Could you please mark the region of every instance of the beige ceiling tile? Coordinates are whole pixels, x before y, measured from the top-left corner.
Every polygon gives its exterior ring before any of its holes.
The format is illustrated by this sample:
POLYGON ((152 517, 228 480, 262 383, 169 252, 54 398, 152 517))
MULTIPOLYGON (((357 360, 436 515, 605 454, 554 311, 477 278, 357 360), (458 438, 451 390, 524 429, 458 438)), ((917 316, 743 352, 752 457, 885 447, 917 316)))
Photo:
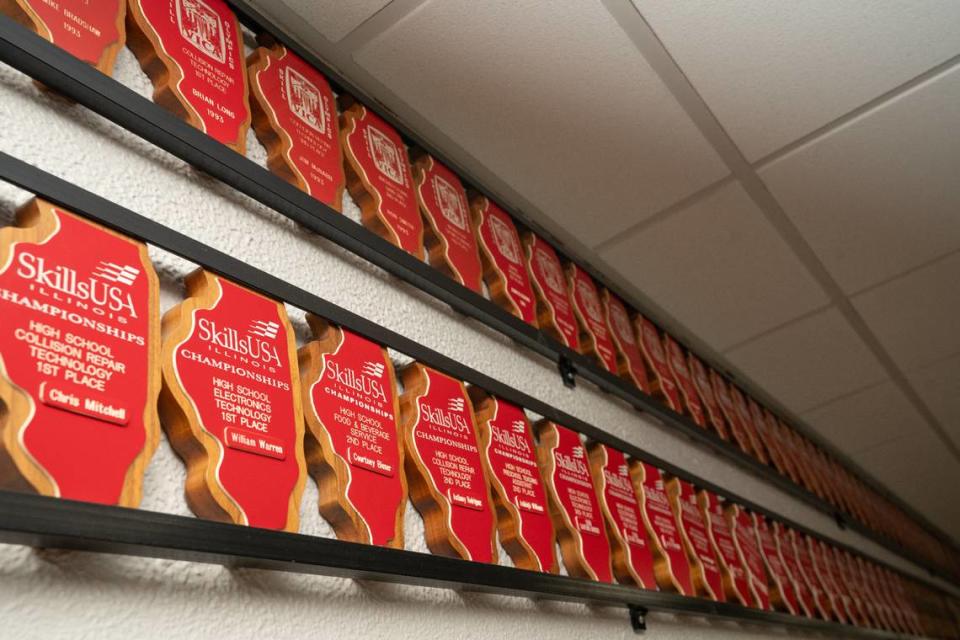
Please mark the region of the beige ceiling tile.
POLYGON ((960 49, 960 3, 950 0, 930 0, 908 3, 892 0, 862 2, 855 0, 807 0, 803 2, 771 2, 767 0, 741 0, 737 2, 665 2, 658 0, 633 0, 680 67, 748 158, 755 160, 817 128, 959 53, 960 49))
POLYGON ((748 377, 794 412, 804 412, 845 394, 877 384, 886 378, 885 372, 877 360, 838 311, 832 308, 786 325, 726 352, 727 359, 748 377))
POLYGON ((929 409, 933 412, 939 423, 960 447, 960 354, 956 354, 907 373, 908 379, 929 409))
MULTIPOLYGON (((326 38, 333 42, 338 41, 388 4, 392 0, 284 0, 284 4, 291 8, 299 18, 310 24, 326 38)), ((272 3, 260 1, 258 4, 262 3, 268 5, 272 3)), ((265 9, 269 10, 272 8, 266 5, 265 9)))
MULTIPOLYGON (((882 444, 851 456, 855 462, 883 483, 892 489, 894 485, 903 487, 911 483, 923 485, 922 481, 932 477, 951 477, 960 482, 960 462, 945 448, 940 440, 928 428, 882 444)), ((915 496, 899 494, 906 499, 915 496)), ((955 491, 955 485, 950 488, 955 491)))
POLYGON ((829 271, 846 292, 856 292, 960 247, 960 180, 956 177, 960 160, 960 108, 960 66, 949 72, 932 79, 889 103, 792 152, 763 168, 759 173, 829 271))
POLYGON ((575 0, 534 2, 445 0, 428 2, 357 51, 356 62, 416 114, 425 119, 584 244, 593 245, 728 174, 722 162, 622 30, 600 3, 575 0))

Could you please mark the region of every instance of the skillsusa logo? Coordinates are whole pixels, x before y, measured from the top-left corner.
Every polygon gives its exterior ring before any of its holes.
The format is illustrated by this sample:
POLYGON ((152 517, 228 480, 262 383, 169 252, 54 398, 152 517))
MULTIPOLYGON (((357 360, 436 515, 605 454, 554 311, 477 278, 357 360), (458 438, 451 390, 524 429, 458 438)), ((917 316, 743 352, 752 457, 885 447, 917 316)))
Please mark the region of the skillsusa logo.
POLYGON ((17 255, 17 276, 30 282, 30 288, 38 294, 69 302, 76 306, 104 315, 108 313, 126 315, 132 318, 137 318, 133 295, 127 288, 134 284, 140 271, 136 268, 103 261, 87 275, 82 275, 75 269, 61 265, 50 265, 44 258, 25 251, 17 255))
POLYGON ((332 360, 326 368, 326 378, 369 397, 385 403, 387 399, 386 389, 381 379, 385 372, 385 364, 371 361, 366 361, 361 365, 359 374, 355 369, 332 360))
POLYGON ((282 363, 276 346, 273 342, 277 338, 280 326, 278 323, 270 321, 252 321, 245 334, 232 327, 222 327, 212 318, 203 317, 198 320, 198 338, 218 351, 224 350, 236 358, 279 367, 282 363))

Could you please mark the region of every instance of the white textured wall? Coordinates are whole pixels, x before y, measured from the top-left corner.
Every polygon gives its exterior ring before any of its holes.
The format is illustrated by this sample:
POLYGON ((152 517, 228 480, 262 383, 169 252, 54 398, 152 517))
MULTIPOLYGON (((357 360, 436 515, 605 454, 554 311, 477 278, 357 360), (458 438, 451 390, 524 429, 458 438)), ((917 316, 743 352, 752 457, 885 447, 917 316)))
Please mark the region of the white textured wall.
MULTIPOLYGON (((832 521, 599 392, 583 385, 574 390, 564 389, 553 366, 325 240, 302 231, 292 223, 90 112, 38 89, 29 78, 0 65, 0 149, 404 334, 619 436, 780 513, 912 571, 916 570, 861 537, 837 530, 832 521)), ((0 638, 206 638, 210 637, 315 638, 355 636, 367 638, 625 638, 633 636, 624 610, 575 605, 251 570, 231 571, 217 566, 0 545, 0 638)), ((164 440, 147 472, 142 508, 190 516, 183 495, 184 471, 181 463, 164 440)), ((783 636, 784 630, 653 615, 648 638, 703 638, 783 636)), ((161 279, 163 310, 180 300, 180 279, 194 266, 163 252, 151 250, 161 279)), ((317 513, 317 487, 309 479, 302 504, 302 533, 330 537, 332 531, 317 513)), ((115 77, 147 97, 152 89, 128 50, 120 54, 115 77)), ((0 183, 0 221, 5 224, 29 195, 0 183)), ((406 522, 408 548, 426 552, 421 518, 408 506, 406 522)), ((251 132, 247 155, 263 165, 266 154, 251 132)), ((300 310, 290 309, 301 342, 307 333, 300 310)), ((356 207, 348 201, 348 215, 357 219, 356 207)))

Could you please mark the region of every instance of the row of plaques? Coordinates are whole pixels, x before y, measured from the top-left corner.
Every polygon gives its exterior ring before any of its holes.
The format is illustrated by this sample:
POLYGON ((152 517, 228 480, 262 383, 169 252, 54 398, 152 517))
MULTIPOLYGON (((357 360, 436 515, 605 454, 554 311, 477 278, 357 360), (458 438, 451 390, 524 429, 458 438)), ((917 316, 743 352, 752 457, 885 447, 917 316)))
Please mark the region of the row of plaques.
POLYGON ((185 299, 159 318, 158 282, 144 245, 36 198, 18 213, 18 226, 0 229, 0 487, 74 499, 133 507, 140 502, 144 472, 163 430, 187 468, 185 492, 190 509, 203 519, 297 532, 301 498, 308 473, 319 486, 319 510, 342 540, 404 548, 404 509, 408 496, 423 518, 427 545, 433 553, 480 562, 498 562, 497 537, 515 567, 556 574, 561 561, 568 575, 909 633, 925 632, 911 592, 919 588, 886 569, 743 508, 600 442, 585 443, 579 433, 546 419, 532 426, 523 409, 420 363, 409 364, 397 374, 384 346, 308 313, 313 339, 298 350, 284 305, 201 268, 187 277, 185 299))
MULTIPOLYGON (((360 208, 363 224, 381 237, 430 264, 479 295, 485 292, 498 305, 566 346, 595 360, 597 364, 682 414, 868 526, 922 553, 931 554, 931 536, 823 451, 756 402, 608 290, 599 286, 578 264, 562 261, 552 246, 530 231, 519 232, 514 220, 494 202, 479 194, 470 199, 458 176, 427 153, 415 152, 412 162, 400 134, 372 110, 342 94, 339 113, 330 85, 323 75, 283 45, 260 46, 244 61, 241 31, 236 17, 224 0, 59 0, 12 0, 0 6, 23 24, 108 74, 119 49, 126 41, 155 85, 155 102, 239 153, 246 151, 245 135, 251 124, 268 153, 268 167, 276 174, 334 209, 341 210, 344 186, 360 208)), ((211 296, 218 286, 198 275, 198 297, 211 296)))

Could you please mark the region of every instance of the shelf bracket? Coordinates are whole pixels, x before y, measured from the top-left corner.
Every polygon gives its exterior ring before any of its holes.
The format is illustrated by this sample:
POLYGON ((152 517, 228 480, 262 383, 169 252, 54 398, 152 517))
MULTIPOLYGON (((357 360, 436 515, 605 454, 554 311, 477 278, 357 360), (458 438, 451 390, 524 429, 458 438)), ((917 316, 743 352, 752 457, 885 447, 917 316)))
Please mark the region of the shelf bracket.
POLYGON ((576 387, 576 379, 577 369, 573 362, 565 356, 561 355, 558 360, 558 367, 564 386, 571 389, 576 387))
POLYGON ((647 628, 646 621, 646 617, 648 610, 644 607, 637 605, 628 605, 628 610, 632 628, 635 634, 641 634, 645 632, 647 628))

